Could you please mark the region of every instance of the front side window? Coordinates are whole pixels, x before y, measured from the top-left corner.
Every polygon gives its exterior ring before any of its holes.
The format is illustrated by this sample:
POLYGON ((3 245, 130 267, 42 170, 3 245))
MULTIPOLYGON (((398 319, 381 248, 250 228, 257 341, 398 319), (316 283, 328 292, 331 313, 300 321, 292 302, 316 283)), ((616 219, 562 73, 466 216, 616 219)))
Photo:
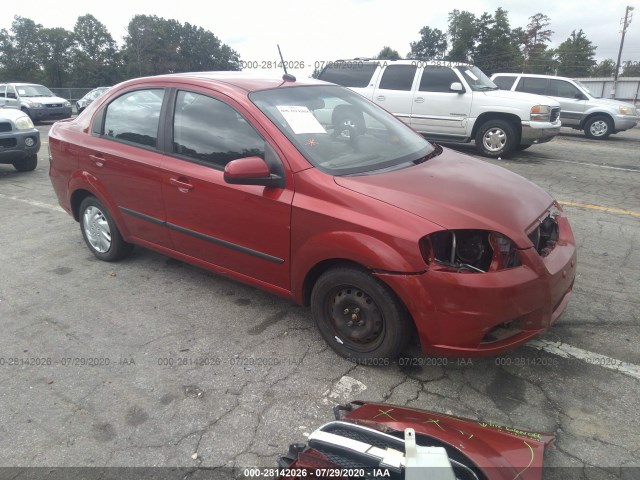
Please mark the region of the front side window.
POLYGON ((493 82, 502 90, 510 90, 512 87, 517 77, 513 76, 498 76, 493 79, 493 82))
POLYGON ((265 141, 255 130, 235 109, 223 102, 204 95, 185 91, 179 91, 176 100, 173 128, 173 153, 218 168, 223 168, 229 162, 236 159, 254 156, 265 158, 265 141))
POLYGON ((165 93, 163 89, 148 89, 129 92, 118 97, 107 106, 102 133, 104 137, 129 143, 155 148, 157 144, 158 129, 160 114, 165 93))
POLYGON ((371 174, 391 169, 409 167, 421 161, 435 150, 433 146, 409 127, 389 113, 358 94, 342 87, 322 85, 279 88, 254 92, 249 97, 254 103, 292 143, 310 163, 324 172, 333 175, 371 174))
POLYGON ((568 82, 563 80, 550 79, 548 84, 547 89, 546 95, 558 97, 577 99, 582 97, 582 93, 574 86, 568 82))
POLYGON ((416 65, 392 65, 386 67, 382 76, 379 87, 381 89, 407 91, 411 90, 416 70, 416 65))
POLYGON ((545 95, 548 79, 544 78, 530 77, 522 77, 517 87, 516 86, 516 91, 536 94, 541 95, 545 95))
POLYGON ((456 74, 451 68, 439 66, 425 66, 423 71, 419 89, 420 91, 435 92, 450 92, 450 87, 452 83, 460 81, 456 74))

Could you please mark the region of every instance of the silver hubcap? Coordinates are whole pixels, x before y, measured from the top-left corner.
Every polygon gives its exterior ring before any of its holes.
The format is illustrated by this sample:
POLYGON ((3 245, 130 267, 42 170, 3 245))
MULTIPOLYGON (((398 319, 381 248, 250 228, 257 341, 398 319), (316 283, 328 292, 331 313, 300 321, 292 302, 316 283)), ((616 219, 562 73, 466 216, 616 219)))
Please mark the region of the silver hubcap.
POLYGON ((501 128, 493 127, 486 131, 483 137, 483 143, 485 148, 489 151, 493 152, 497 152, 504 148, 507 140, 507 135, 501 128))
POLYGON ((83 226, 86 237, 92 247, 99 253, 104 253, 108 251, 111 245, 111 234, 109 225, 103 213, 96 206, 90 206, 84 211, 83 220, 83 226))
POLYGON ((606 134, 608 129, 608 124, 604 121, 600 120, 591 124, 590 129, 590 133, 594 136, 602 136, 606 134))

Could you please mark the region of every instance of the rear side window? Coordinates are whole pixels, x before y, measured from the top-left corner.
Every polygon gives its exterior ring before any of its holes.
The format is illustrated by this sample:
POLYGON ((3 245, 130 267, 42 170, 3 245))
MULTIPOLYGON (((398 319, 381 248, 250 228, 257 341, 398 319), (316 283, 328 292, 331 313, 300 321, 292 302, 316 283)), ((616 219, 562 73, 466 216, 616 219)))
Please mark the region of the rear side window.
POLYGON ((461 82, 453 70, 447 67, 435 66, 425 66, 422 76, 419 89, 420 91, 435 92, 450 92, 450 87, 453 82, 461 82))
POLYGON ((544 78, 526 77, 522 77, 519 83, 516 88, 516 91, 537 94, 541 95, 545 95, 548 79, 544 78))
POLYGON ((417 66, 413 65, 392 65, 386 67, 382 76, 379 87, 381 89, 408 91, 411 90, 417 66))
POLYGON ((258 156, 265 159, 265 141, 255 130, 235 109, 219 100, 203 95, 179 90, 176 100, 173 130, 173 153, 189 158, 213 167, 222 169, 229 161, 245 157, 258 156))
POLYGON ((130 92, 118 97, 108 105, 104 119, 103 135, 108 138, 149 147, 156 147, 160 114, 164 95, 164 89, 148 89, 130 92))
POLYGON ((368 86, 377 66, 376 64, 370 63, 349 62, 342 64, 338 63, 327 66, 321 73, 318 78, 321 80, 337 84, 346 87, 363 88, 368 86))
POLYGON ((513 76, 497 76, 492 80, 495 84, 497 86, 501 89, 504 90, 511 90, 512 87, 517 77, 513 76))

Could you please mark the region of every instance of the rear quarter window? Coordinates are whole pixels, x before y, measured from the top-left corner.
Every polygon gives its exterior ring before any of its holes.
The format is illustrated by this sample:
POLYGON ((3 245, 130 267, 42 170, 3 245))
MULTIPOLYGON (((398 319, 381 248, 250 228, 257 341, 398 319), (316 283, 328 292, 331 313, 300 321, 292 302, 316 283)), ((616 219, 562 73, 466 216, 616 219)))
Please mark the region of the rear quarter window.
POLYGON ((342 64, 338 63, 327 66, 321 73, 318 78, 321 80, 337 84, 346 87, 363 88, 368 86, 377 66, 376 64, 369 64, 353 62, 342 64))

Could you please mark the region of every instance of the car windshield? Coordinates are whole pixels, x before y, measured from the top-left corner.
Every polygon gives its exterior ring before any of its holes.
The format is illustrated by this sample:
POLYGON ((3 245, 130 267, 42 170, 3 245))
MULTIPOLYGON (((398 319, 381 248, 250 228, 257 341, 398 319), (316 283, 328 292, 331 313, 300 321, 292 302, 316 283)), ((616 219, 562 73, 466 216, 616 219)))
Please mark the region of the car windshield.
POLYGON ((41 85, 22 85, 16 87, 19 94, 23 97, 54 97, 55 95, 47 88, 41 85))
POLYGON ((321 170, 333 175, 343 175, 362 174, 407 166, 422 159, 434 150, 434 146, 390 114, 361 96, 343 87, 328 86, 301 86, 258 91, 251 94, 250 98, 256 105, 292 142, 309 162, 321 170))
POLYGON ((499 87, 494 83, 478 68, 474 66, 457 66, 456 69, 462 74, 472 90, 476 91, 491 90, 497 90, 499 87))

